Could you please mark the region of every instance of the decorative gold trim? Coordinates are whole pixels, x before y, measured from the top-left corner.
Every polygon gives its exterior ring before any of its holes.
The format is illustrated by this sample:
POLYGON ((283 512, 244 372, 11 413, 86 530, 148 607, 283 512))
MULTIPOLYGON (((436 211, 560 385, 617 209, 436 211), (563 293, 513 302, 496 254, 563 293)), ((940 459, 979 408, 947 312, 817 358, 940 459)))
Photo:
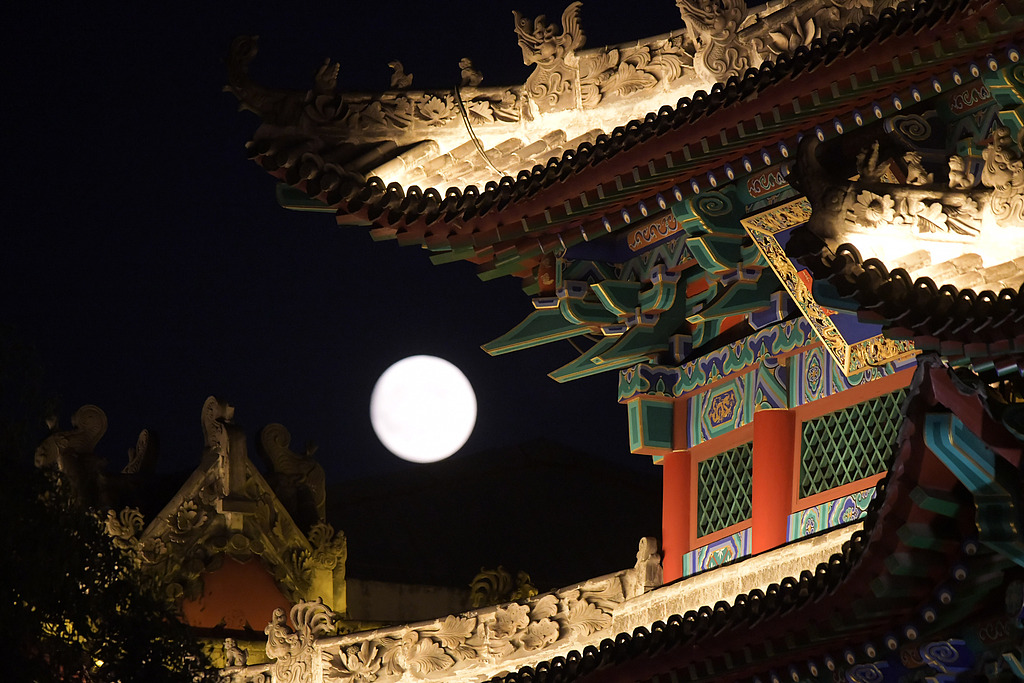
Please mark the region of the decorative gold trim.
POLYGON ((775 237, 776 233, 805 224, 811 215, 811 203, 804 196, 756 214, 739 220, 823 344, 846 375, 852 375, 874 366, 880 366, 918 353, 911 340, 892 340, 880 335, 851 344, 846 340, 825 311, 818 303, 775 237))

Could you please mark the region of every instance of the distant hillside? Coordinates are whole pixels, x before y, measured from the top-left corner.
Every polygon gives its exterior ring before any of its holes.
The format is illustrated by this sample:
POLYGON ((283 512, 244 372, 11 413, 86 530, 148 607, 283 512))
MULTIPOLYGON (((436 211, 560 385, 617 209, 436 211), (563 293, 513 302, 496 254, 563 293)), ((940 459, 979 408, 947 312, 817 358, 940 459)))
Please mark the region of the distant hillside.
POLYGON ((464 587, 482 567, 527 571, 541 591, 632 566, 640 536, 660 536, 661 498, 660 472, 657 467, 618 466, 549 441, 538 440, 499 450, 457 456, 441 462, 382 477, 335 485, 328 492, 328 520, 348 535, 348 575, 364 579, 464 587))

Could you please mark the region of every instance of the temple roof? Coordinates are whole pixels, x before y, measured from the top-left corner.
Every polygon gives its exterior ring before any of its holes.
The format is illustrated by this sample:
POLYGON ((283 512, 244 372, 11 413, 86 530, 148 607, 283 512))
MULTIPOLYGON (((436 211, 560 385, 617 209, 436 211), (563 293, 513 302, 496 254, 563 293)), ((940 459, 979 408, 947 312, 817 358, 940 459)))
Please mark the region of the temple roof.
POLYGON ((878 680, 866 674, 881 669, 897 677, 895 661, 909 667, 942 666, 916 653, 971 629, 965 625, 999 621, 1006 588, 1021 576, 1022 548, 1018 533, 998 531, 1000 514, 1015 515, 1008 507, 996 514, 993 508, 1010 503, 1019 490, 1019 477, 1008 469, 996 477, 990 509, 980 502, 977 517, 970 497, 989 484, 963 484, 971 479, 948 452, 989 453, 996 471, 1003 468, 995 462, 1005 459, 1007 467, 1020 468, 1021 444, 1016 435, 1017 411, 996 401, 980 382, 964 383, 935 360, 921 364, 906 404, 898 454, 869 509, 864 525, 827 563, 759 590, 668 617, 541 664, 491 679, 508 683, 520 681, 718 681, 775 679, 814 680, 825 670, 848 674, 847 680, 878 680))
MULTIPOLYGON (((791 160, 803 130, 824 130, 824 136, 865 125, 860 110, 872 111, 875 118, 889 116, 927 93, 956 87, 971 61, 988 56, 1003 64, 1006 49, 1019 34, 1019 16, 1008 13, 1003 3, 951 1, 888 8, 830 35, 806 40, 795 49, 702 90, 696 77, 678 77, 679 85, 638 89, 628 100, 639 110, 652 112, 629 120, 621 102, 610 96, 591 106, 609 121, 630 121, 604 134, 597 127, 576 135, 541 123, 581 109, 539 113, 522 133, 523 148, 499 142, 492 148, 517 157, 517 164, 533 168, 462 189, 451 184, 473 176, 469 169, 443 182, 434 175, 417 179, 434 187, 405 186, 407 162, 415 157, 419 175, 432 173, 431 156, 442 151, 435 140, 415 141, 416 131, 430 132, 430 123, 414 123, 396 141, 376 142, 371 130, 353 131, 350 114, 317 117, 310 109, 317 101, 346 102, 342 95, 307 93, 301 107, 293 95, 291 107, 262 108, 265 122, 249 147, 253 160, 300 192, 283 189, 280 195, 286 205, 335 211, 339 221, 371 223, 373 237, 426 246, 437 263, 465 259, 478 264, 484 279, 510 273, 521 277, 528 292, 551 291, 538 266, 555 253, 624 229, 672 203, 791 160), (674 97, 680 87, 690 93, 673 107, 656 105, 674 97)), ((471 165, 498 158, 477 148, 478 140, 468 140, 441 155, 471 165)), ((681 41, 687 55, 683 33, 671 33, 643 44, 647 50, 681 41)), ((565 16, 562 36, 575 30, 565 16)), ((247 104, 244 88, 235 84, 236 93, 247 104)), ((796 2, 785 10, 791 14, 804 7, 796 2)), ((750 14, 743 19, 744 31, 751 31, 750 14)), ((598 49, 603 55, 623 47, 598 49)))

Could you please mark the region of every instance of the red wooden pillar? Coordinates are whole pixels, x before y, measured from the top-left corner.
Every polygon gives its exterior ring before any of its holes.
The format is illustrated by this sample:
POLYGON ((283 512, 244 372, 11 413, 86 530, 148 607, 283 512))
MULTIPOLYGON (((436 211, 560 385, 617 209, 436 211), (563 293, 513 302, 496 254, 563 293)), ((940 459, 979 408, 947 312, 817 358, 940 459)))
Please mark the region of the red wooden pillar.
POLYGON ((693 490, 691 456, 689 450, 669 453, 663 456, 663 528, 662 532, 663 572, 665 584, 681 578, 683 574, 683 555, 690 550, 690 526, 695 508, 693 497, 693 490))
POLYGON ((758 553, 786 543, 788 515, 792 512, 793 494, 798 480, 799 442, 796 417, 793 411, 784 409, 764 409, 756 412, 753 417, 752 552, 758 553))

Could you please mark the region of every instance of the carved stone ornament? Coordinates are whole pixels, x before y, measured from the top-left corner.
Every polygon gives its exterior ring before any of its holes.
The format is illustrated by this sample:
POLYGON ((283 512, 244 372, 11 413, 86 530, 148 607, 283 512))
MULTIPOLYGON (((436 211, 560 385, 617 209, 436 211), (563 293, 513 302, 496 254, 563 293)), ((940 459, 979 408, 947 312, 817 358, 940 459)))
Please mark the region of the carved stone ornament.
POLYGON ((204 451, 214 453, 218 455, 226 455, 229 447, 229 442, 226 425, 232 422, 234 418, 234 407, 210 395, 205 401, 201 413, 201 422, 204 440, 204 451))
MULTIPOLYGON (((298 601, 310 591, 320 569, 336 576, 343 571, 347 550, 345 535, 315 518, 307 533, 300 529, 285 507, 247 457, 244 431, 233 423, 234 408, 212 396, 203 403, 201 419, 205 445, 203 462, 183 488, 144 529, 141 515, 136 510, 108 511, 104 525, 116 544, 131 551, 137 566, 160 584, 171 599, 196 598, 203 593, 203 575, 218 568, 226 555, 242 563, 258 558, 286 596, 298 601)), ((315 480, 319 466, 311 461, 311 447, 303 456, 287 451, 288 433, 282 429, 268 433, 268 443, 279 448, 272 460, 284 474, 296 476, 299 481, 315 480)))
POLYGON ((497 569, 488 570, 483 568, 472 580, 470 584, 470 604, 474 607, 478 607, 516 600, 530 599, 538 593, 528 574, 522 570, 518 571, 515 578, 500 565, 497 569))
POLYGON ((397 60, 393 60, 387 64, 393 71, 390 81, 391 89, 398 90, 408 89, 412 85, 413 75, 406 73, 401 62, 397 60))
POLYGON ((325 518, 326 487, 324 468, 313 458, 317 448, 315 444, 309 443, 301 454, 290 449, 291 435, 284 426, 276 423, 266 426, 260 433, 258 443, 262 454, 273 471, 268 481, 285 506, 300 525, 306 527, 325 518))
POLYGON ((329 523, 319 522, 310 529, 308 538, 313 550, 307 552, 303 559, 303 568, 307 570, 312 569, 323 569, 334 570, 338 568, 343 570, 347 557, 347 541, 344 533, 335 531, 329 523))
POLYGON ((638 545, 637 560, 632 573, 629 588, 629 595, 633 597, 641 595, 661 586, 663 582, 663 572, 660 555, 658 551, 658 543, 656 537, 642 537, 638 545))
POLYGON ((541 113, 559 111, 577 106, 579 96, 578 61, 575 51, 584 45, 585 37, 579 24, 579 14, 583 2, 576 1, 570 4, 562 14, 560 31, 542 15, 533 20, 523 17, 518 11, 513 11, 516 32, 525 65, 537 65, 527 80, 524 88, 541 113))
POLYGON ((575 587, 462 615, 452 615, 424 624, 401 626, 333 639, 323 646, 324 679, 358 683, 373 681, 384 683, 404 679, 437 678, 441 672, 471 672, 491 665, 497 660, 522 658, 547 647, 580 642, 612 627, 611 612, 624 601, 623 573, 575 587))
MULTIPOLYGON (((315 126, 324 137, 346 138, 357 134, 361 137, 384 139, 392 138, 396 132, 418 125, 435 126, 461 125, 459 111, 452 91, 411 91, 412 77, 397 60, 392 62, 391 90, 375 95, 341 93, 337 91, 338 64, 327 61, 317 72, 312 90, 306 91, 270 89, 255 83, 249 77, 249 64, 258 52, 258 36, 242 36, 233 41, 228 59, 229 84, 224 88, 238 98, 240 108, 252 111, 273 127, 303 134, 315 126)), ((518 89, 500 88, 475 89, 465 102, 472 123, 517 122, 520 118, 518 89)), ((464 69, 463 78, 479 84, 478 75, 471 63, 464 69)))
POLYGON ((459 66, 461 73, 460 87, 477 88, 483 81, 483 75, 474 65, 471 59, 464 57, 459 60, 459 66))
POLYGON ((1006 226, 1024 224, 1024 170, 1019 152, 1011 144, 1007 128, 997 127, 982 154, 984 162, 979 185, 973 185, 974 176, 967 171, 965 159, 956 155, 949 157, 947 183, 934 183, 934 173, 926 171, 921 162, 921 155, 914 151, 907 152, 901 157, 906 169, 904 185, 885 181, 881 174, 891 161, 879 158, 879 142, 875 141, 858 155, 858 180, 847 180, 819 160, 817 150, 820 143, 811 135, 802 143, 794 181, 810 200, 814 211, 808 225, 816 235, 832 243, 848 233, 876 230, 884 228, 924 238, 954 240, 968 245, 983 232, 983 224, 1006 226))
POLYGON ((645 44, 613 48, 604 48, 579 55, 579 66, 581 105, 586 108, 593 108, 609 97, 626 97, 662 84, 672 83, 692 70, 694 61, 692 45, 688 44, 684 35, 677 34, 645 44))
POLYGON ((248 651, 238 646, 235 639, 229 637, 224 639, 223 650, 226 667, 242 667, 246 665, 248 658, 248 651))
POLYGON ((94 405, 84 405, 72 415, 71 422, 72 426, 70 430, 59 431, 55 429, 42 443, 35 452, 35 463, 37 467, 53 467, 65 472, 71 471, 73 459, 93 455, 97 444, 107 431, 108 420, 103 410, 94 405))
POLYGON ((108 474, 105 469, 106 461, 95 453, 96 446, 106 433, 108 422, 104 411, 95 405, 86 405, 79 408, 71 417, 72 428, 68 430, 58 430, 55 417, 49 422, 53 432, 38 446, 34 454, 34 462, 37 467, 56 469, 63 474, 73 496, 82 504, 87 506, 106 507, 112 505, 119 484, 117 475, 108 474))
POLYGON ((266 651, 268 658, 275 660, 270 667, 275 683, 297 683, 310 680, 315 650, 314 645, 315 640, 333 632, 336 616, 321 600, 313 602, 303 602, 296 604, 291 608, 289 616, 296 630, 292 630, 286 623, 284 610, 280 608, 275 609, 270 622, 264 631, 267 636, 266 651))
POLYGON ((158 455, 158 444, 155 434, 144 428, 140 433, 135 447, 128 450, 128 462, 122 470, 122 474, 145 474, 153 471, 158 455))
POLYGON ((747 14, 747 8, 744 0, 675 0, 691 41, 695 47, 693 67, 698 78, 713 82, 725 82, 729 76, 742 74, 746 69, 759 64, 760 60, 753 55, 750 46, 740 39, 739 30, 747 14))

